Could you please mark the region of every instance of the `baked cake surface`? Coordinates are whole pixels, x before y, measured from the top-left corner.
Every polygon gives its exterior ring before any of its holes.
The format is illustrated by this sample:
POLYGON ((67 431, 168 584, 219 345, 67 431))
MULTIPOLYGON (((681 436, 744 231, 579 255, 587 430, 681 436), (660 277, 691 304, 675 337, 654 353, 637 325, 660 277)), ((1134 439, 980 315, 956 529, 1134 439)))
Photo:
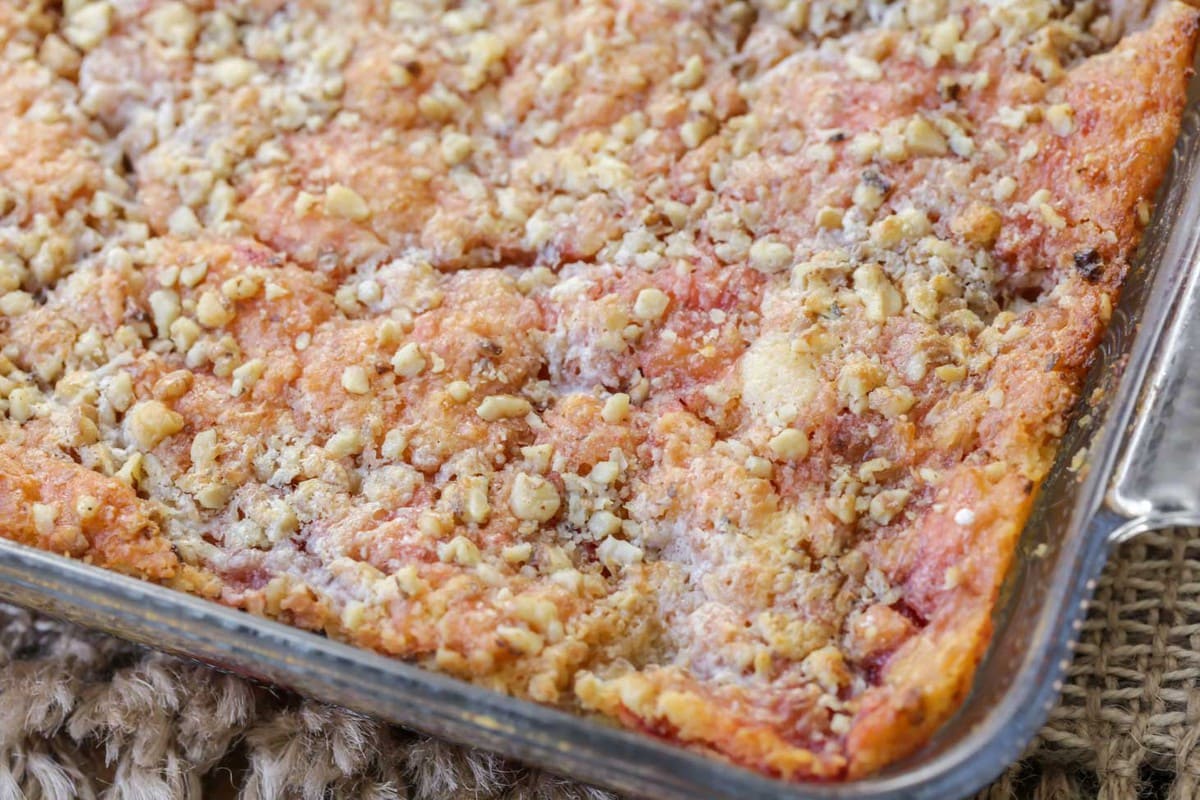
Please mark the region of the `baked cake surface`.
POLYGON ((961 702, 990 633, 990 614, 1037 484, 1042 480, 1145 223, 1178 130, 1198 22, 1180 2, 1110 11, 1095 3, 916 1, 902 3, 675 0, 313 0, 0 2, 0 514, 6 536, 423 664, 498 690, 621 723, 786 779, 851 779, 918 748, 961 702))

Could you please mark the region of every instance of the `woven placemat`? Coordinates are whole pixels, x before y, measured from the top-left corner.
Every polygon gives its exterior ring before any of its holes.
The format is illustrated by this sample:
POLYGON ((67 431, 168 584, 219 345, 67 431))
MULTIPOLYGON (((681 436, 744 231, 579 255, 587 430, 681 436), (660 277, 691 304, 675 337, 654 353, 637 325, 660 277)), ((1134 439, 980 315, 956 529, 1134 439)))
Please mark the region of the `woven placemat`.
POLYGON ((1035 797, 1039 800, 1076 800, 1080 798, 1192 800, 1200 796, 1200 577, 1200 528, 1148 533, 1124 544, 1108 565, 1091 606, 1060 703, 1021 763, 1012 769, 979 798, 1035 797))
MULTIPOLYGON (((221 798, 352 798, 435 800, 559 800, 612 797, 607 793, 507 762, 503 759, 418 736, 336 708, 255 686, 235 677, 0 604, 0 799, 58 800, 77 797, 134 800, 221 798)), ((1098 589, 1060 705, 1024 758, 978 799, 1081 800, 1085 798, 1191 800, 1200 792, 1200 529, 1149 534, 1122 546, 1098 589)))

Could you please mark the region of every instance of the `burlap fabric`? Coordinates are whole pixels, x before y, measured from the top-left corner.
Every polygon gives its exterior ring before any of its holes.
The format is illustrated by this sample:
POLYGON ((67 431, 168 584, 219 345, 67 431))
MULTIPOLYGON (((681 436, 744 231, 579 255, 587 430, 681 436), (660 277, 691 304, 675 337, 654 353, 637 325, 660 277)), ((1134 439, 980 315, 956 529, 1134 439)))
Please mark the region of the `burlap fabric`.
MULTIPOLYGON (((0 798, 154 800, 161 798, 376 798, 550 800, 609 797, 606 793, 364 719, 348 712, 250 685, 242 680, 15 609, 0 605, 0 798)), ((1122 547, 1099 588, 1061 704, 1023 761, 980 796, 989 800, 1018 797, 1051 800, 1200 797, 1200 542, 1200 529, 1147 535, 1122 547)))
POLYGON ((1029 797, 1044 800, 1162 798, 1190 800, 1200 797, 1200 589, 1200 529, 1183 529, 1144 535, 1123 545, 1109 564, 1089 611, 1062 699, 1023 762, 1012 769, 979 798, 1029 797))

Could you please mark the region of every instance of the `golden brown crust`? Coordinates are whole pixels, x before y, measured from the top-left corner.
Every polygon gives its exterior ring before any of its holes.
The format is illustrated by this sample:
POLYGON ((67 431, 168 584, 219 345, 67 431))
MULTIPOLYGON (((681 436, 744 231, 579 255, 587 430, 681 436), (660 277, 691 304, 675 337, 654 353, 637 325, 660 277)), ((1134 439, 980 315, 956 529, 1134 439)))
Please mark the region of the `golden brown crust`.
POLYGON ((175 575, 178 563, 169 541, 163 537, 146 504, 138 499, 128 486, 68 462, 48 456, 37 449, 6 444, 0 445, 0 513, 5 521, 5 536, 19 542, 66 555, 87 558, 100 566, 155 580, 167 580, 175 575))
POLYGON ((0 129, 21 132, 0 142, 0 315, 0 508, 12 537, 418 662, 518 696, 590 713, 786 778, 845 779, 868 773, 920 746, 961 701, 989 636, 992 605, 1133 251, 1178 130, 1197 19, 1183 4, 1164 4, 1144 30, 1127 34, 1096 7, 913 0, 868 12, 865 6, 694 2, 401 2, 96 2, 0 11, 0 129))

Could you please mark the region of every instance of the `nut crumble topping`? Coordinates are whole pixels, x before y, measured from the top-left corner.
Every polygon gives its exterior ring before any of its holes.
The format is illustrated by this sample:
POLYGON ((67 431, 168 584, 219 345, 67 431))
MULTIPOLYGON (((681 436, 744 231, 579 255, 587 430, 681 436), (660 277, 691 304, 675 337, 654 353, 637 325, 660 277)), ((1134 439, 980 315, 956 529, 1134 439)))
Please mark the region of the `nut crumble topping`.
POLYGON ((368 0, 95 1, 0 5, 0 505, 10 537, 394 655, 518 696, 590 713, 787 778, 841 779, 866 774, 918 747, 961 701, 987 639, 996 592, 1141 232, 1177 133, 1197 19, 1183 4, 1162 2, 1148 15, 1095 3, 934 0, 831 2, 368 0))

